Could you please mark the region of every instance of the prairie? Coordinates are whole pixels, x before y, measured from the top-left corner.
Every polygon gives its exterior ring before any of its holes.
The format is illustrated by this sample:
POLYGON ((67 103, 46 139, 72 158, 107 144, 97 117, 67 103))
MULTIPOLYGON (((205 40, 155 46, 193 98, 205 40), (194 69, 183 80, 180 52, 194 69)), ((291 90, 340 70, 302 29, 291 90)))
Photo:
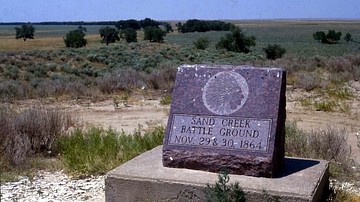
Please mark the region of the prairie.
MULTIPOLYGON (((249 54, 231 52, 215 49, 215 43, 228 32, 182 33, 175 31, 167 34, 164 43, 152 43, 143 40, 144 32, 138 31, 138 42, 129 44, 122 40, 107 46, 101 42, 99 30, 102 26, 87 26, 86 38, 89 42, 86 47, 77 49, 65 47, 63 36, 78 26, 69 26, 35 25, 35 39, 23 40, 16 40, 14 26, 0 26, 0 109, 8 109, 19 113, 32 106, 42 106, 58 108, 80 118, 82 127, 90 127, 109 128, 129 134, 141 129, 152 128, 156 125, 165 126, 167 120, 171 95, 177 67, 182 64, 222 64, 282 67, 287 70, 287 120, 297 124, 298 129, 307 134, 312 134, 325 129, 329 126, 335 131, 345 128, 347 132, 336 134, 347 136, 344 150, 350 147, 351 153, 336 158, 351 159, 346 166, 339 168, 340 163, 333 159, 328 159, 334 163, 331 171, 334 179, 353 182, 359 191, 359 182, 354 181, 360 174, 360 44, 340 40, 338 44, 326 45, 314 40, 312 34, 317 31, 327 31, 331 29, 342 32, 343 36, 350 32, 354 40, 360 41, 360 21, 314 20, 253 20, 243 21, 230 21, 240 27, 245 33, 256 37, 256 45, 249 54), (286 49, 284 57, 274 60, 267 60, 263 51, 268 44, 277 44, 286 49), (209 48, 202 50, 194 48, 193 41, 201 37, 207 37, 210 42, 209 48)), ((0 167, 7 172, 15 168, 11 167, 0 167)), ((295 152, 289 150, 287 154, 291 155, 295 152)), ((107 172, 103 170, 99 173, 107 172)))

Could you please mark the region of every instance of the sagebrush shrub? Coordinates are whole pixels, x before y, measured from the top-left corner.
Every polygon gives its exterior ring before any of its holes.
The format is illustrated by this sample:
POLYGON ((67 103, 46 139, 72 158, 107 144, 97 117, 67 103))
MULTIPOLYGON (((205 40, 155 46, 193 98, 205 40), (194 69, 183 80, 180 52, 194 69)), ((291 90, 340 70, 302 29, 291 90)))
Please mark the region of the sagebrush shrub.
POLYGON ((318 88, 321 88, 322 83, 320 75, 316 73, 299 72, 295 74, 296 77, 294 85, 297 88, 305 89, 307 91, 311 91, 318 88))
POLYGON ((165 67, 163 68, 157 69, 153 71, 145 77, 146 81, 146 82, 150 88, 152 88, 156 90, 159 89, 171 91, 174 85, 174 84, 176 77, 176 69, 174 68, 169 67, 165 67))
POLYGON ((280 58, 285 54, 286 50, 279 45, 277 44, 269 44, 267 47, 263 48, 264 53, 265 52, 267 60, 268 59, 275 60, 275 59, 280 58))
POLYGON ((347 144, 348 132, 344 129, 339 129, 329 126, 324 129, 316 130, 307 133, 297 128, 296 123, 292 122, 287 122, 285 129, 286 136, 285 147, 286 155, 300 157, 305 158, 320 159, 324 159, 332 162, 333 167, 337 167, 336 169, 340 170, 337 174, 345 173, 349 173, 353 164, 353 161, 351 157, 351 147, 347 144))
POLYGON ((75 125, 76 121, 70 114, 60 110, 61 109, 53 109, 42 107, 30 107, 29 109, 19 112, 12 111, 7 107, 0 108, 0 120, 3 124, 0 130, 1 146, 0 144, 2 158, 7 159, 8 163, 16 166, 23 163, 29 155, 36 153, 48 152, 57 150, 54 143, 59 135, 67 132, 69 128, 75 125))
POLYGON ((210 43, 209 39, 206 37, 201 37, 199 38, 193 42, 193 43, 195 47, 195 48, 203 50, 207 49, 210 43))
POLYGON ((144 87, 145 85, 144 79, 142 74, 134 70, 130 69, 119 69, 112 72, 108 73, 107 73, 102 77, 98 78, 96 82, 100 90, 104 93, 112 93, 118 91, 130 91, 133 89, 144 87))

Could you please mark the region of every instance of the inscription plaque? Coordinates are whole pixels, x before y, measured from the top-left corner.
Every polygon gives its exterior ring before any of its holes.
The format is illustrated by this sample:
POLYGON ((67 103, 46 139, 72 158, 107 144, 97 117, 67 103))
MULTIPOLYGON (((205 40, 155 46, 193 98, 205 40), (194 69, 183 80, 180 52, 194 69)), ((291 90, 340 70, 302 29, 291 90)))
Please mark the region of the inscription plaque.
POLYGON ((178 68, 168 123, 164 140, 163 153, 163 165, 169 167, 196 169, 217 172, 225 169, 234 174, 241 174, 254 176, 272 177, 282 168, 284 156, 285 95, 286 73, 282 68, 256 68, 248 66, 184 65, 178 68))
POLYGON ((169 141, 168 145, 175 145, 187 147, 187 146, 194 147, 204 147, 220 149, 235 150, 244 150, 262 152, 267 152, 271 120, 247 119, 240 119, 237 117, 202 116, 192 116, 175 114, 172 118, 173 121, 171 127, 169 141))

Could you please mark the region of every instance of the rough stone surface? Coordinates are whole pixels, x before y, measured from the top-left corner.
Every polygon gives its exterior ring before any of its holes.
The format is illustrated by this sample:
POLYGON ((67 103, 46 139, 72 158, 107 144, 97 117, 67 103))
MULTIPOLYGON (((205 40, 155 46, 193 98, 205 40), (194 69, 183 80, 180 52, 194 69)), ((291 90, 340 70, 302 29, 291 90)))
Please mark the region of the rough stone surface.
POLYGON ((215 172, 226 169, 233 174, 240 174, 252 176, 273 177, 282 168, 284 157, 284 145, 285 105, 286 74, 282 68, 256 68, 248 66, 224 66, 184 65, 178 69, 164 142, 163 153, 163 165, 167 167, 180 168, 187 168, 215 172))
POLYGON ((20 201, 18 202, 25 201, 29 202, 48 201, 58 202, 69 201, 88 201, 97 202, 104 201, 104 191, 105 189, 104 176, 89 177, 84 179, 72 179, 67 175, 61 171, 55 172, 38 171, 35 177, 31 180, 27 177, 20 177, 18 181, 1 184, 1 202, 20 201))
MULTIPOLYGON (((205 193, 203 191, 207 184, 215 184, 218 178, 216 173, 187 169, 171 168, 163 167, 161 161, 162 151, 162 147, 160 146, 139 156, 109 172, 105 180, 106 187, 105 196, 107 202, 124 201, 205 201, 205 193)), ((265 193, 271 198, 289 202, 323 201, 324 192, 328 189, 329 182, 328 177, 328 162, 323 160, 312 160, 289 158, 285 158, 285 167, 283 171, 273 178, 268 178, 239 175, 229 175, 230 179, 230 183, 238 182, 240 186, 246 193, 246 201, 264 201, 265 193)))

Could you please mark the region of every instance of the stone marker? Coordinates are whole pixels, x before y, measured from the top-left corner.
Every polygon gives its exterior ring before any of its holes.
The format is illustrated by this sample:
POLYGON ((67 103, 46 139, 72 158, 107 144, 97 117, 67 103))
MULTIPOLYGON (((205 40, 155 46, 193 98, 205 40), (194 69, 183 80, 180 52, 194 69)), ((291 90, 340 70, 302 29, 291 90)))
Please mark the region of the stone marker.
POLYGON ((196 65, 185 65, 178 68, 168 123, 164 140, 163 151, 163 165, 167 167, 185 168, 217 172, 226 169, 229 173, 253 176, 272 177, 282 168, 284 159, 284 145, 285 105, 286 75, 284 70, 280 68, 256 68, 248 66, 218 66, 196 65))

